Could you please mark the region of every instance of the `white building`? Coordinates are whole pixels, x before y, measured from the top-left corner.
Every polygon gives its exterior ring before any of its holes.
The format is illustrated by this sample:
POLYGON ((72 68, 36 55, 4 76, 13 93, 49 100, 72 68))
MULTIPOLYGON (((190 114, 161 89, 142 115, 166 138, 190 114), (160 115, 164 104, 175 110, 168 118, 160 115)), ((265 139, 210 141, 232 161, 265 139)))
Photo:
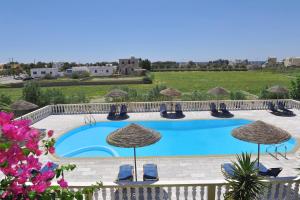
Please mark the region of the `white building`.
POLYGON ((32 68, 31 70, 30 68, 30 73, 32 78, 43 78, 47 75, 49 75, 53 77, 58 77, 60 75, 58 71, 58 68, 32 68))
POLYGON ((67 69, 66 72, 67 75, 69 75, 73 73, 80 73, 78 74, 84 73, 88 73, 92 76, 110 76, 114 74, 117 68, 116 66, 113 66, 110 64, 103 66, 86 66, 72 67, 71 69, 67 69))
POLYGON ((300 66, 300 57, 288 57, 290 58, 286 58, 283 60, 284 64, 285 67, 294 66, 300 66))

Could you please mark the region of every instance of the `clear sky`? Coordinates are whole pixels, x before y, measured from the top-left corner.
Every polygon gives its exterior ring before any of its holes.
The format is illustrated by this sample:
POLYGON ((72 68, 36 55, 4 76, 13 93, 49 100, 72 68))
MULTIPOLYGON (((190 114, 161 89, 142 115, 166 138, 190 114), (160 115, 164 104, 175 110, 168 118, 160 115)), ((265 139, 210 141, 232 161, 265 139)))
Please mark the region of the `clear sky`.
POLYGON ((295 0, 0 0, 0 62, 7 62, 12 56, 15 60, 24 62, 43 61, 73 61, 77 62, 110 61, 123 57, 127 57, 132 55, 153 60, 202 61, 221 58, 233 59, 238 58, 247 58, 251 60, 265 60, 267 56, 275 56, 279 58, 290 56, 300 56, 300 0, 295 0))

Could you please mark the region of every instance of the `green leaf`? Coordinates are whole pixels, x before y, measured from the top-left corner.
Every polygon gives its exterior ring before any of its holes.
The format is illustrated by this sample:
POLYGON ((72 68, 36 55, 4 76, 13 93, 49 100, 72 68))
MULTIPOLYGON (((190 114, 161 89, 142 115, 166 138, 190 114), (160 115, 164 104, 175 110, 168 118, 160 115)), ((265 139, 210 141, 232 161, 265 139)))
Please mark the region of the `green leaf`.
POLYGON ((0 148, 1 150, 5 150, 9 148, 10 148, 11 144, 7 142, 3 142, 5 143, 0 143, 0 148))
POLYGON ((28 194, 29 198, 32 200, 34 200, 36 196, 36 192, 30 191, 28 194))
POLYGON ((23 148, 22 151, 24 155, 28 156, 31 152, 32 151, 27 148, 23 148))

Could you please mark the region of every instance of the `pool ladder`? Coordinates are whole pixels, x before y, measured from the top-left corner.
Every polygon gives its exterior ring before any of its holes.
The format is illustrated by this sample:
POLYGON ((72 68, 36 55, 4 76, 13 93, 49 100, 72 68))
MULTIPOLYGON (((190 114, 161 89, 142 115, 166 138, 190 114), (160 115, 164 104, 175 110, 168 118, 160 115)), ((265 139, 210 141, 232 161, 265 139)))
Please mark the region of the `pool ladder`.
POLYGON ((285 144, 281 144, 279 145, 271 145, 266 148, 266 153, 270 154, 270 155, 278 160, 279 160, 278 155, 282 156, 283 158, 288 159, 287 156, 287 146, 285 144), (275 154, 272 153, 268 150, 272 148, 273 148, 274 148, 274 150, 275 154), (278 150, 282 148, 283 148, 284 148, 284 153, 282 153, 278 150))
POLYGON ((96 121, 93 115, 91 114, 87 115, 84 117, 84 119, 85 124, 87 124, 91 126, 96 124, 96 121))

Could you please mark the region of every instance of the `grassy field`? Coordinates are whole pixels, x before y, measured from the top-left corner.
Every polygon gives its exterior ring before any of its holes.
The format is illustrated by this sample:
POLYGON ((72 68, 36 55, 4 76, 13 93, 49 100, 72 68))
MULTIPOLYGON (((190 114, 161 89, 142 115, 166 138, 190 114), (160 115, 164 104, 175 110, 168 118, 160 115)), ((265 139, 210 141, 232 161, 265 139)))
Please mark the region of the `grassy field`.
MULTIPOLYGON (((194 90, 205 91, 213 87, 220 86, 226 88, 231 91, 242 90, 253 94, 258 95, 262 88, 266 86, 270 86, 279 84, 288 87, 290 86, 290 81, 294 78, 293 74, 285 73, 259 72, 257 71, 241 72, 197 72, 154 72, 154 84, 136 84, 128 85, 128 87, 135 88, 140 92, 144 92, 156 84, 162 84, 168 87, 173 87, 185 93, 193 92, 194 90)), ((88 97, 100 99, 104 95, 114 86, 106 85, 98 85, 96 86, 77 86, 55 87, 62 89, 65 94, 68 95, 81 91, 85 92, 88 97)), ((4 93, 11 96, 14 99, 19 99, 22 94, 22 88, 0 88, 0 93, 4 93)))

